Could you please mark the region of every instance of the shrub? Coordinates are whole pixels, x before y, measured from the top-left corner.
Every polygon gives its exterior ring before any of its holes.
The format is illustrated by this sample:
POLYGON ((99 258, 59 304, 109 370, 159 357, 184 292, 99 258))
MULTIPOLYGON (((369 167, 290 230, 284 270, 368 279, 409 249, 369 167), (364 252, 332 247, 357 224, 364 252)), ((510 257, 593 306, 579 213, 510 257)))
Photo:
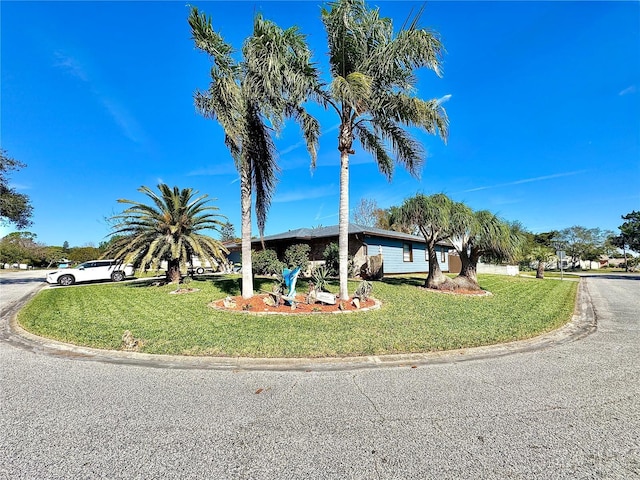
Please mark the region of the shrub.
POLYGON ((290 268, 300 267, 301 272, 307 272, 309 265, 309 260, 310 246, 306 244, 296 244, 288 247, 284 254, 284 263, 290 268))
MULTIPOLYGON (((339 274, 339 247, 337 243, 333 242, 326 247, 323 254, 328 272, 328 275, 334 277, 339 274)), ((354 277, 356 270, 355 260, 352 255, 348 255, 348 277, 354 277)))
POLYGON ((263 250, 261 251, 256 251, 252 252, 252 269, 254 274, 263 275, 272 275, 281 273, 285 265, 278 259, 275 250, 263 250))
POLYGON ((323 253, 324 258, 326 267, 329 275, 334 276, 338 275, 339 269, 339 247, 337 243, 333 242, 328 245, 325 249, 323 253))

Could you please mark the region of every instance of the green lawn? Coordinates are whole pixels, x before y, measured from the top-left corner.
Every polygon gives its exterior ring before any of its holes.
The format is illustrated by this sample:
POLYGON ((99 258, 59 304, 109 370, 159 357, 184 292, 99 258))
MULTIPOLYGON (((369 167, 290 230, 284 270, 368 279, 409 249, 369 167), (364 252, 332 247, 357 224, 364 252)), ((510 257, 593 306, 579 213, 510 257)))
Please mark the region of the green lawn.
MULTIPOLYGON (((491 275, 479 275, 480 285, 494 294, 486 297, 465 297, 442 294, 418 288, 424 278, 410 277, 391 278, 374 284, 373 295, 384 303, 380 310, 348 314, 284 315, 263 316, 217 311, 206 306, 210 301, 239 294, 237 277, 195 280, 187 286, 199 288, 199 292, 183 295, 168 295, 175 286, 152 287, 144 283, 107 284, 42 290, 20 313, 18 319, 23 328, 36 334, 75 344, 106 349, 120 349, 123 330, 129 330, 144 341, 143 353, 170 354, 269 357, 314 357, 424 352, 492 344, 531 337, 556 328, 570 320, 574 307, 578 283, 491 275)), ((271 280, 258 279, 257 283, 264 289, 270 288, 271 280)), ((306 291, 305 281, 299 281, 298 292, 306 291)), ((352 282, 349 291, 354 291, 358 283, 352 282)))

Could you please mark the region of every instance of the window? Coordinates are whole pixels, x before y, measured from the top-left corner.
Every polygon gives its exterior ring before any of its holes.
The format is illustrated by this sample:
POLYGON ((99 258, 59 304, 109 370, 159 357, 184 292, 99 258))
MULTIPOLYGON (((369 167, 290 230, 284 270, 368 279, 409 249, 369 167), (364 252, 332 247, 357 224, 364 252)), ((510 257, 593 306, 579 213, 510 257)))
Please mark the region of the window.
POLYGON ((447 250, 444 248, 442 248, 441 251, 441 262, 446 262, 446 256, 447 250))
POLYGON ((406 262, 413 262, 412 245, 413 244, 407 243, 403 243, 403 261, 406 262))

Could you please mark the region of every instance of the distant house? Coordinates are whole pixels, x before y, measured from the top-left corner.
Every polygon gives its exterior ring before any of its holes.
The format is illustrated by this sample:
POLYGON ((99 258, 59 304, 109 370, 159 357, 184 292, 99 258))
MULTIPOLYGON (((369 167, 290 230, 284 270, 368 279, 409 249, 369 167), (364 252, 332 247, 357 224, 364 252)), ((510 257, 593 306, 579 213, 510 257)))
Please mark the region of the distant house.
MULTIPOLYGON (((384 274, 420 273, 428 271, 428 256, 424 237, 354 224, 349 224, 349 254, 353 256, 357 269, 367 264, 370 256, 382 255, 384 274)), ((265 248, 276 251, 278 258, 282 259, 287 248, 292 245, 299 244, 308 244, 310 248, 310 259, 313 264, 323 263, 323 252, 329 244, 338 242, 338 225, 315 228, 303 228, 264 237, 263 240, 265 248)), ((449 270, 448 255, 451 245, 441 243, 436 246, 440 268, 445 272, 449 270)), ((238 264, 241 260, 240 243, 226 244, 230 251, 229 260, 238 264)), ((253 250, 262 250, 261 239, 252 239, 252 246, 253 250)))

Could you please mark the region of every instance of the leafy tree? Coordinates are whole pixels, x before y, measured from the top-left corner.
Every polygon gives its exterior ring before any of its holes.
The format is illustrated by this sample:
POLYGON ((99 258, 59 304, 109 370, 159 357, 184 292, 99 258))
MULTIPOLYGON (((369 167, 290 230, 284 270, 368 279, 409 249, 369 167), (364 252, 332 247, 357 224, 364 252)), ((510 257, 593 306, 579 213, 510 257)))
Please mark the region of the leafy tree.
POLYGON ((0 224, 4 224, 13 223, 19 229, 23 229, 31 225, 30 218, 32 214, 32 208, 28 196, 17 192, 14 188, 10 188, 9 183, 8 172, 22 168, 27 165, 10 157, 4 149, 0 149, 0 224))
POLYGON ((628 262, 627 249, 628 251, 629 247, 623 234, 615 236, 613 235, 608 238, 608 243, 614 247, 619 248, 623 250, 623 254, 625 269, 628 272, 629 263, 628 262))
POLYGON ((138 268, 157 264, 165 259, 168 263, 167 280, 171 282, 181 281, 180 265, 190 264, 194 256, 212 263, 222 259, 226 250, 220 241, 200 233, 207 230, 219 231, 227 218, 217 213, 218 207, 208 206, 207 194, 196 197, 197 192, 189 188, 180 190, 177 186, 172 189, 165 184, 158 184, 159 195, 144 185, 138 191, 148 196, 152 202, 150 205, 120 198, 119 203, 131 205, 120 214, 113 217, 115 230, 110 235, 120 237, 108 246, 103 256, 133 264, 138 268))
POLYGON ((259 232, 263 234, 267 214, 276 183, 277 165, 271 131, 279 132, 286 118, 293 118, 301 127, 313 165, 315 164, 319 127, 317 121, 305 111, 302 105, 318 88, 318 75, 310 60, 311 54, 303 37, 295 27, 285 30, 257 15, 254 20, 253 34, 245 42, 242 49, 243 60, 238 62, 232 57, 233 49, 212 27, 211 20, 193 6, 188 20, 196 47, 209 55, 213 63, 209 89, 205 92, 195 91, 195 104, 198 111, 206 117, 216 119, 225 132, 225 142, 233 158, 240 177, 242 257, 243 270, 242 295, 245 299, 253 296, 253 285, 251 261, 251 217, 252 195, 255 195, 255 207, 259 232))
POLYGON ((80 247, 75 247, 71 248, 68 252, 68 259, 75 263, 80 263, 96 259, 101 257, 103 251, 98 248, 90 246, 84 246, 80 247))
POLYGON ((402 223, 415 226, 425 239, 428 255, 429 271, 425 283, 425 287, 439 289, 448 284, 450 287, 450 280, 442 272, 439 266, 436 248, 437 243, 451 237, 452 218, 451 214, 454 203, 443 193, 428 196, 419 194, 406 200, 401 207, 402 223))
POLYGON ((375 227, 377 218, 376 213, 379 210, 376 200, 361 198, 353 213, 353 222, 356 224, 367 227, 375 227))
POLYGON ((69 251, 69 245, 68 241, 64 241, 62 248, 65 252, 69 251))
POLYGON ((598 228, 589 229, 585 227, 576 225, 565 229, 559 232, 558 238, 560 246, 566 250, 567 254, 571 259, 572 267, 575 268, 581 260, 597 259, 600 255, 604 253, 604 245, 611 232, 605 231, 598 228))
POLYGON ((322 18, 328 39, 331 82, 324 94, 325 103, 335 111, 339 119, 338 149, 340 153, 339 247, 340 253, 339 280, 340 284, 339 297, 344 300, 349 298, 348 284, 349 158, 355 151, 352 146, 356 138, 364 149, 372 154, 381 172, 391 179, 395 162, 403 165, 413 176, 418 176, 424 157, 423 148, 405 128, 416 127, 446 139, 448 125, 446 113, 437 100, 424 101, 414 96, 417 77, 414 70, 427 66, 439 75, 443 48, 437 33, 417 27, 419 16, 401 27, 395 34, 391 19, 379 16, 379 9, 369 9, 364 0, 336 0, 322 10, 322 18))
POLYGON ((284 262, 288 268, 301 267, 301 272, 305 272, 309 266, 309 262, 310 246, 307 244, 295 244, 290 246, 285 250, 284 257, 284 262))
POLYGON ((13 232, 0 239, 0 264, 7 264, 19 263, 38 266, 44 263, 45 253, 43 245, 36 242, 36 234, 29 232, 13 232))
POLYGON ((635 210, 621 217, 625 221, 619 228, 625 244, 628 245, 629 249, 634 251, 640 254, 640 211, 635 211, 635 210))
POLYGON ((375 227, 387 230, 396 231, 411 234, 416 234, 417 232, 409 225, 403 224, 400 206, 392 206, 386 209, 379 209, 375 211, 376 219, 375 227))
POLYGON ((339 245, 335 242, 331 242, 325 249, 323 253, 323 257, 325 261, 325 266, 327 270, 327 275, 332 276, 338 275, 339 269, 339 245))
POLYGON ((559 231, 554 230, 553 231, 534 234, 534 241, 536 244, 552 248, 555 248, 555 244, 557 243, 557 239, 559 235, 559 231))
POLYGON ((236 240, 235 229, 232 223, 228 222, 227 222, 222 226, 220 234, 220 241, 223 242, 228 242, 236 240))
POLYGON ((56 264, 66 258, 66 253, 62 247, 56 246, 45 246, 44 249, 44 259, 46 262, 47 269, 53 265, 56 264))
POLYGON ((259 275, 274 275, 281 274, 285 264, 278 259, 277 254, 274 250, 264 249, 266 250, 254 251, 252 257, 253 261, 252 263, 253 273, 259 275))

